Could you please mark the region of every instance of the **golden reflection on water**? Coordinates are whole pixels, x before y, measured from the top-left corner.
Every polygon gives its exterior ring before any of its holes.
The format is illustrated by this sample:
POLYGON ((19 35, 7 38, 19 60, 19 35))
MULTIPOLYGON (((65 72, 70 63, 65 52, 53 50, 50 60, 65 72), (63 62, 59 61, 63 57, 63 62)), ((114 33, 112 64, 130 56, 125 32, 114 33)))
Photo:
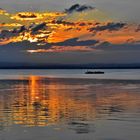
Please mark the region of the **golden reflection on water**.
POLYGON ((69 124, 76 121, 94 121, 95 119, 106 118, 112 115, 128 112, 126 113, 136 113, 140 104, 140 96, 138 93, 137 87, 132 90, 125 88, 124 89, 125 85, 113 84, 101 85, 103 84, 97 84, 84 80, 80 80, 76 81, 67 79, 68 80, 59 79, 43 78, 35 76, 31 76, 27 79, 21 80, 9 80, 0 82, 0 128, 7 127, 12 126, 10 125, 18 124, 26 126, 43 126, 61 124, 65 124, 65 123, 69 124))

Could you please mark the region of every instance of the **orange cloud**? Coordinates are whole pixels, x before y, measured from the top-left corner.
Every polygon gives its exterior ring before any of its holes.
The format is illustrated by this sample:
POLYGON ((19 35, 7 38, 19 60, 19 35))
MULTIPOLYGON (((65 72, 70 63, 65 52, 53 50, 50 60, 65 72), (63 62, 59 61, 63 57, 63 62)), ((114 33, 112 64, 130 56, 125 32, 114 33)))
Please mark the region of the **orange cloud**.
POLYGON ((19 23, 0 23, 0 27, 19 27, 23 25, 19 23))
POLYGON ((50 18, 65 16, 65 14, 64 13, 54 12, 44 12, 40 13, 34 12, 22 12, 18 13, 12 16, 11 19, 19 20, 24 21, 32 20, 31 21, 35 20, 44 19, 45 21, 45 18, 52 17, 50 18))

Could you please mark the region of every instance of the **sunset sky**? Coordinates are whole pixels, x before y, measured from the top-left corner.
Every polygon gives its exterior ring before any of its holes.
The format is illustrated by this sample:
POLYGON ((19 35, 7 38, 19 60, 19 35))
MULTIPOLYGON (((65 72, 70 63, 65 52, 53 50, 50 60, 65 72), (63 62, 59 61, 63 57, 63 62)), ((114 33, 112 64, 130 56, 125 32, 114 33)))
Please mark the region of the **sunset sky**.
POLYGON ((140 8, 139 10, 140 1, 138 0, 91 0, 57 0, 57 2, 53 0, 28 0, 0 0, 0 61, 1 65, 5 63, 17 63, 40 64, 78 64, 101 63, 107 64, 114 63, 112 64, 128 63, 126 64, 135 63, 140 63, 140 23, 140 8))

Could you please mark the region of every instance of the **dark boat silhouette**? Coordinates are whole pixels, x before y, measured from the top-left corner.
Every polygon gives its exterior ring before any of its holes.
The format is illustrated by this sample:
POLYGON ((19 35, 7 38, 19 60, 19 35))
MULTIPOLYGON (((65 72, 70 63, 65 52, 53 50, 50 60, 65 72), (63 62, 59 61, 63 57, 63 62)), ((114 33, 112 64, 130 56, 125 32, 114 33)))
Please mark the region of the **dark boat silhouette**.
POLYGON ((102 71, 86 71, 85 74, 104 74, 104 72, 102 71))

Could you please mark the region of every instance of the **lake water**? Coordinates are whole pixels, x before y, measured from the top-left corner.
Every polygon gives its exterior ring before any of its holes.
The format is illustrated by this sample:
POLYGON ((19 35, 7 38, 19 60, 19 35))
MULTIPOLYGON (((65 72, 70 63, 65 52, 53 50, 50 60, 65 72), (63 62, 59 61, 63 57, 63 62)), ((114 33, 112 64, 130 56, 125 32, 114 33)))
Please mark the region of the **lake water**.
POLYGON ((87 75, 83 73, 87 70, 0 70, 0 140, 139 140, 140 138, 140 70, 129 70, 101 70, 106 72, 104 75, 87 75))

